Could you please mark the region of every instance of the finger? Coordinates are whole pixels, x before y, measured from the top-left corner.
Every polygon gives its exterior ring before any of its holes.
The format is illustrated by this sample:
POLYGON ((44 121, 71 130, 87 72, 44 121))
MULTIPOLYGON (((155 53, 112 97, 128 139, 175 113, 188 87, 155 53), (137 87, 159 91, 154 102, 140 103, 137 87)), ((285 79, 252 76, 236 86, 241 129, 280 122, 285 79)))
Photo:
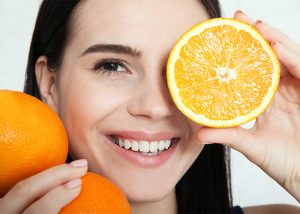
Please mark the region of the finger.
POLYGON ((288 49, 296 53, 300 54, 300 45, 285 34, 282 32, 268 25, 260 20, 258 20, 255 22, 255 26, 258 31, 263 35, 265 39, 271 43, 275 43, 277 42, 281 44, 287 48, 288 49))
POLYGON ((287 69, 290 74, 299 79, 300 79, 300 55, 299 55, 294 52, 293 52, 281 44, 277 42, 275 43, 273 43, 272 46, 277 56, 281 62, 287 69))
POLYGON ((88 161, 84 160, 73 161, 73 162, 69 164, 65 164, 53 167, 46 170, 40 173, 26 179, 18 183, 2 198, 1 203, 6 210, 12 213, 21 213, 22 211, 36 200, 44 195, 52 189, 75 178, 83 176, 87 171, 87 162, 88 161), (14 203, 10 202, 14 201, 14 203))
POLYGON ((234 149, 236 149, 236 144, 241 144, 240 142, 247 134, 244 129, 239 127, 229 128, 214 128, 202 127, 199 131, 197 136, 199 142, 207 144, 220 143, 224 145, 228 146, 234 149))
POLYGON ((32 214, 36 213, 37 214, 41 213, 45 214, 49 213, 57 213, 65 206, 78 196, 80 192, 81 188, 81 179, 77 178, 76 178, 63 185, 57 187, 53 189, 41 198, 28 207, 25 211, 24 214, 32 214))
POLYGON ((271 43, 278 57, 283 65, 281 74, 284 75, 286 74, 286 68, 294 76, 299 79, 300 66, 298 62, 300 57, 300 45, 294 41, 286 35, 280 31, 266 24, 259 20, 255 22, 248 16, 243 12, 239 10, 235 12, 234 17, 235 18, 248 23, 256 27, 259 32, 263 35, 265 39, 271 43))
POLYGON ((255 23, 256 22, 252 19, 242 11, 241 10, 237 10, 234 14, 234 18, 247 23, 251 25, 254 25, 255 23))
MULTIPOLYGON (((198 138, 199 143, 207 144, 211 144, 216 143, 222 144, 240 152, 246 156, 249 160, 255 160, 255 159, 257 155, 257 151, 262 151, 258 149, 260 148, 255 148, 257 144, 254 144, 255 141, 253 140, 254 136, 252 133, 253 130, 247 130, 243 128, 239 127, 229 128, 214 128, 202 127, 199 131, 197 136, 198 138)), ((261 160, 257 160, 255 161, 259 161, 261 160)))

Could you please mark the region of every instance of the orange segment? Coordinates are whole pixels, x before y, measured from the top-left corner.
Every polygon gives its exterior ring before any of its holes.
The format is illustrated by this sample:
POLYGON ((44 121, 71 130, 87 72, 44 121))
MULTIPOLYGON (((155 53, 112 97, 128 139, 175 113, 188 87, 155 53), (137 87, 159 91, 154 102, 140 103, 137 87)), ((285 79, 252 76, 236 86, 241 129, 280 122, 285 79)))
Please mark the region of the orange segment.
POLYGON ((280 71, 279 63, 272 49, 266 40, 251 26, 238 20, 225 18, 216 18, 201 23, 193 27, 181 37, 172 50, 168 60, 167 71, 167 76, 168 86, 173 99, 178 108, 188 117, 197 123, 212 127, 227 127, 236 126, 247 122, 255 118, 265 110, 271 101, 277 89, 279 83, 280 71))

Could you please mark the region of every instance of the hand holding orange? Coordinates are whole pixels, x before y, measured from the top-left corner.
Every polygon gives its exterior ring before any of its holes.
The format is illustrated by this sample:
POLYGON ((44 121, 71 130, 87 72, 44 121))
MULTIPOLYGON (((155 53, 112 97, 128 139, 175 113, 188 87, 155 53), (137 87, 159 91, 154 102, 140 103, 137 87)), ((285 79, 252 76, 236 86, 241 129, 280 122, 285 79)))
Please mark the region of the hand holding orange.
POLYGON ((182 36, 173 48, 169 57, 167 67, 167 78, 168 86, 174 101, 178 108, 188 117, 192 120, 200 124, 211 127, 230 127, 239 125, 247 122, 255 118, 265 110, 271 101, 278 87, 280 75, 280 67, 279 62, 270 45, 255 28, 250 25, 235 19, 221 18, 217 18, 205 21, 193 27, 182 36))
MULTIPOLYGON (((5 90, 0 90, 0 98, 1 102, 0 109, 0 197, 4 196, 16 183, 29 177, 38 175, 38 173, 48 171, 46 174, 50 174, 48 168, 64 164, 67 158, 68 148, 67 136, 63 125, 56 113, 45 104, 36 98, 20 92, 5 90)), ((119 213, 130 214, 130 206, 125 196, 117 186, 107 179, 99 175, 88 173, 82 177, 82 183, 80 195, 70 204, 63 209, 62 213, 119 213)), ((33 191, 42 199, 45 193, 45 187, 39 187, 44 189, 33 191)), ((22 208, 15 208, 9 207, 15 205, 9 200, 4 200, 11 204, 9 206, 1 204, 8 210, 17 210, 22 208)), ((31 205, 36 206, 38 199, 33 196, 27 195, 27 199, 35 198, 31 205)), ((23 204, 30 208, 30 204, 23 202, 23 204)), ((58 172, 58 168, 52 171, 58 172)), ((37 176, 36 178, 30 180, 38 180, 37 176)), ((41 178, 46 176, 39 175, 41 178)), ((60 167, 64 169, 69 167, 60 167)), ((43 179, 44 183, 48 182, 43 179)), ((4 208, 0 206, 0 210, 4 208)), ((14 197, 11 198, 18 200, 14 197)))
POLYGON ((45 104, 38 99, 20 92, 5 90, 0 90, 0 99, 1 103, 0 108, 0 198, 19 181, 38 173, 46 169, 56 165, 65 163, 68 151, 68 144, 66 132, 62 123, 58 116, 45 104))
POLYGON ((200 24, 199 30, 197 26, 186 33, 187 37, 183 36, 175 46, 170 57, 168 67, 168 82, 170 90, 176 104, 187 112, 187 116, 199 123, 204 124, 197 133, 197 142, 204 144, 222 144, 240 152, 253 163, 259 167, 295 197, 300 202, 299 180, 300 170, 300 134, 300 104, 300 45, 282 32, 260 20, 254 21, 241 11, 237 11, 233 20, 229 19, 230 24, 227 19, 218 24, 218 20, 200 24), (245 122, 261 110, 261 114, 257 115, 255 127, 248 130, 235 125, 245 122), (224 56, 231 66, 224 69, 210 69, 222 65, 224 56), (241 34, 239 39, 233 39, 234 47, 230 42, 226 47, 227 41, 232 41, 233 36, 241 34), (239 25, 247 26, 244 31, 240 30, 239 25), (280 61, 280 65, 274 56, 274 52, 280 61), (220 31, 224 33, 219 40, 220 31), (204 40, 201 35, 206 35, 204 40), (216 64, 214 59, 219 59, 216 64), (199 47, 200 53, 196 52, 199 47), (203 27, 208 28, 202 31, 203 27), (244 24, 240 20, 249 24, 244 24), (189 72, 184 72, 186 68, 189 72), (211 40, 215 41, 212 45, 211 40), (232 113, 237 112, 236 116, 232 113), (187 69, 191 67, 196 69, 187 69), (280 83, 278 83, 280 74, 280 83))

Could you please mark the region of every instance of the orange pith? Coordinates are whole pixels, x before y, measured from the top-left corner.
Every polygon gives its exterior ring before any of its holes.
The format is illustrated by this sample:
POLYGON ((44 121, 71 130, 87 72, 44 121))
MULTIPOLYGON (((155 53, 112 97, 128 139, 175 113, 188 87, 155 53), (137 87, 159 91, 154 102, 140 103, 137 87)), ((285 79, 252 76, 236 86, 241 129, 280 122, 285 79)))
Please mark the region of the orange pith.
POLYGON ((168 61, 167 72, 167 79, 170 92, 175 103, 180 110, 188 117, 196 122, 207 126, 216 127, 229 127, 239 125, 247 122, 256 117, 265 110, 273 97, 277 89, 279 81, 279 63, 271 47, 255 29, 251 26, 242 22, 232 19, 218 18, 203 22, 195 26, 181 37, 172 50, 168 61))

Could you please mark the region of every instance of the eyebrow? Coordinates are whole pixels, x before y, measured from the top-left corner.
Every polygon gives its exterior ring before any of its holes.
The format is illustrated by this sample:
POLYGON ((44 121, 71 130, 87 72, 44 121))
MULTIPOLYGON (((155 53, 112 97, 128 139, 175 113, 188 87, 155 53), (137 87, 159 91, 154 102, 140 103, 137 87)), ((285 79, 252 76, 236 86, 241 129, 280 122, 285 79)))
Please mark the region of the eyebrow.
POLYGON ((131 46, 126 46, 118 44, 96 44, 86 49, 81 55, 82 56, 84 56, 91 53, 103 52, 104 53, 109 53, 124 54, 129 55, 135 57, 139 57, 142 55, 142 51, 129 47, 131 46))

